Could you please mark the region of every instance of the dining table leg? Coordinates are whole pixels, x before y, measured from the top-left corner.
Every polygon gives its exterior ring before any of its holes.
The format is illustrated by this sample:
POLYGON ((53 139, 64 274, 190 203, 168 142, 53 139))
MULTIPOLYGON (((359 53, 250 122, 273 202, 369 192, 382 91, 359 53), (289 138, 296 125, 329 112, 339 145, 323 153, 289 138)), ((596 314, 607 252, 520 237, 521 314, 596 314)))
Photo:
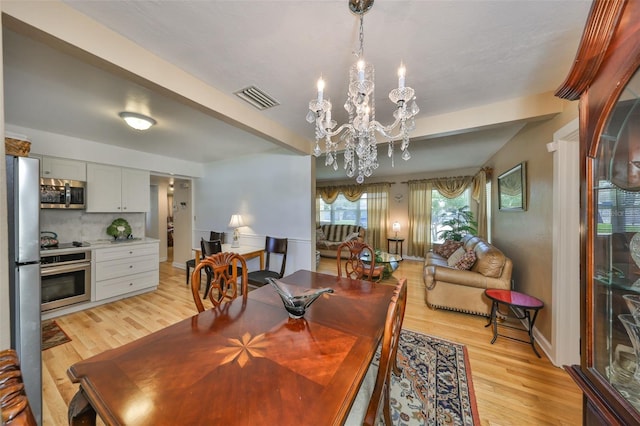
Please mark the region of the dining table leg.
POLYGON ((82 388, 79 388, 78 392, 74 396, 70 402, 68 410, 68 421, 70 426, 96 426, 96 412, 87 399, 82 388))

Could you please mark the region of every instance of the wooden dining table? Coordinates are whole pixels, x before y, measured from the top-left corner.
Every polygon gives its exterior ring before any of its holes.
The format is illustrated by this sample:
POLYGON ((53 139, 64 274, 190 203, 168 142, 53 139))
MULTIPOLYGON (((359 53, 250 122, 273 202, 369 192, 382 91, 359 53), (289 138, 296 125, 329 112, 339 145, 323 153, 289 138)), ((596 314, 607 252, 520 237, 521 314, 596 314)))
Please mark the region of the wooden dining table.
MULTIPOLYGON (((235 253, 240 255, 247 260, 254 258, 259 258, 260 270, 264 269, 264 262, 265 264, 264 255, 264 247, 260 247, 244 245, 241 245, 237 247, 233 247, 231 243, 222 244, 222 252, 226 252, 235 253)), ((195 247, 191 249, 195 252, 195 259, 197 265, 202 259, 201 247, 195 247)))
POLYGON ((312 288, 330 287, 335 291, 319 297, 300 319, 290 319, 273 286, 264 286, 217 308, 207 310, 135 341, 74 364, 68 370, 68 377, 81 386, 69 406, 70 424, 95 424, 96 414, 108 425, 172 425, 181 424, 252 425, 338 425, 345 420, 381 338, 387 309, 395 287, 364 281, 301 270, 281 279, 293 294, 312 288))

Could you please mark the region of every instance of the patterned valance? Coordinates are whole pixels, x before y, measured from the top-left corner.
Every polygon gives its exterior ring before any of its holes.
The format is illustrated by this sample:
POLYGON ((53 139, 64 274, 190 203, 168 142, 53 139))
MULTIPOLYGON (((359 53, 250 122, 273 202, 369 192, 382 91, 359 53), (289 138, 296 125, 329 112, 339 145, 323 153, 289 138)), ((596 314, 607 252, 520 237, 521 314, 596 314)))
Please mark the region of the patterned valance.
POLYGON ((361 198, 362 194, 370 192, 379 192, 381 188, 390 188, 391 183, 371 183, 373 184, 355 185, 341 185, 321 187, 316 188, 316 198, 321 198, 326 203, 330 204, 334 202, 340 193, 342 193, 348 201, 355 202, 361 198))

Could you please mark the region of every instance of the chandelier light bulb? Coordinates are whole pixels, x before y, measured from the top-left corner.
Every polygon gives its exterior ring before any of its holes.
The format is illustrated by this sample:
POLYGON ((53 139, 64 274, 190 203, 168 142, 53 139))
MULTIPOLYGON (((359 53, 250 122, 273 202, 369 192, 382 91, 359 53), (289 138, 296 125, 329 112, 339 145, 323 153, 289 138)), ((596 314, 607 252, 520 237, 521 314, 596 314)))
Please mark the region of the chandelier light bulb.
POLYGON ((323 92, 325 85, 325 83, 321 76, 317 83, 317 96, 318 102, 322 102, 323 100, 323 92))
POLYGON ((401 64, 398 70, 398 87, 402 90, 405 86, 405 81, 406 69, 402 63, 401 61, 401 64))

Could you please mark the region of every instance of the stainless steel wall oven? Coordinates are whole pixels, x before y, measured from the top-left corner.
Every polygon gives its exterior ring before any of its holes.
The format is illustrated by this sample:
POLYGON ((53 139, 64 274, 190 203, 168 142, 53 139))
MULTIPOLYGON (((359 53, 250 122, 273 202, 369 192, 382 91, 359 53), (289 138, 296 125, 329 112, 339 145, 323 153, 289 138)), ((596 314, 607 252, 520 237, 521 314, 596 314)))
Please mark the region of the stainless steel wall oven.
POLYGON ((69 252, 58 254, 53 254, 42 253, 41 258, 41 310, 45 311, 91 300, 91 251, 85 251, 69 252))

